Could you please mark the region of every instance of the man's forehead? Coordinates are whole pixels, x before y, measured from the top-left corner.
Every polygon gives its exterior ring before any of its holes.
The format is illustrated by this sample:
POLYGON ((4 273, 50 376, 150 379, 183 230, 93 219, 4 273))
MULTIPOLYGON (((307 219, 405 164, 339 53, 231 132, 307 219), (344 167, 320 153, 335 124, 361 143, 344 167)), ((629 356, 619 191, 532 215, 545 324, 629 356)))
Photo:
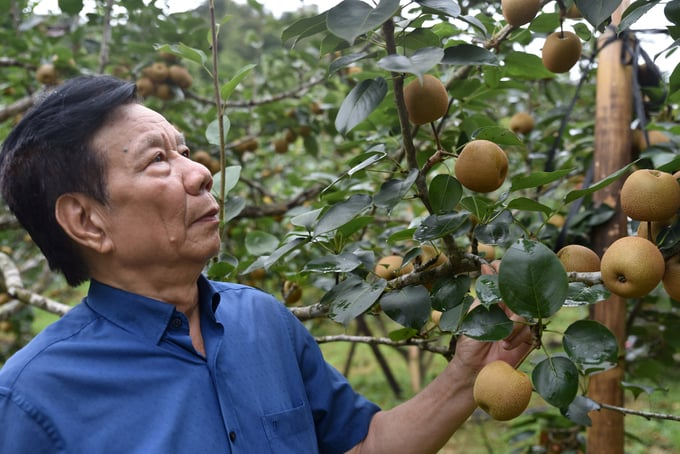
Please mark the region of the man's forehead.
POLYGON ((174 141, 178 144, 185 144, 185 136, 161 114, 140 104, 126 104, 115 109, 98 135, 100 139, 126 142, 126 147, 135 143, 142 146, 147 145, 155 145, 160 141, 174 141))

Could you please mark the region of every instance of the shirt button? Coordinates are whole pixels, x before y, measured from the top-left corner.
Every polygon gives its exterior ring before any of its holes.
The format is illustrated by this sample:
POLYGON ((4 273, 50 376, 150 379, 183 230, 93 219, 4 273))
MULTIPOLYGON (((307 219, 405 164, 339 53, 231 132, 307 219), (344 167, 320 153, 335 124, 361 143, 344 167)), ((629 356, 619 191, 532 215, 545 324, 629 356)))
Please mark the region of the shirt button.
POLYGON ((174 328, 180 328, 182 325, 182 320, 178 317, 173 317, 171 321, 171 326, 174 328))
POLYGON ((236 438, 236 433, 234 431, 230 431, 232 432, 229 432, 229 439, 233 442, 235 442, 236 438))

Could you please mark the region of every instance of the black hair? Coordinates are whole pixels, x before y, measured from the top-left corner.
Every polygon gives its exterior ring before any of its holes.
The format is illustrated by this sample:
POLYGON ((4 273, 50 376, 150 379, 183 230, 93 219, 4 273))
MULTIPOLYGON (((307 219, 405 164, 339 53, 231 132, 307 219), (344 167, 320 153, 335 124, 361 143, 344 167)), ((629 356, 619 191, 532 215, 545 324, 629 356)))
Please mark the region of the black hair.
POLYGON ((57 221, 55 213, 55 202, 64 193, 83 193, 102 203, 106 203, 108 199, 106 187, 106 161, 101 153, 92 148, 92 139, 109 115, 119 106, 138 102, 135 83, 108 76, 81 76, 69 80, 56 88, 30 110, 26 114, 6 138, 0 151, 0 193, 15 216, 44 254, 51 269, 62 272, 70 286, 75 286, 90 278, 88 266, 84 261, 75 242, 66 234, 57 221))

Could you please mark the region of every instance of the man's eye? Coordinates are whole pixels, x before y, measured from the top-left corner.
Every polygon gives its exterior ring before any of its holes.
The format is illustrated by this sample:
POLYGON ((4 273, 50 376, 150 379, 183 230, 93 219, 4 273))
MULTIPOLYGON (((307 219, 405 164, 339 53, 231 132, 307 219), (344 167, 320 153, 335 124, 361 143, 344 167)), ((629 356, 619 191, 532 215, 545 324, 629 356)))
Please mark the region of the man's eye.
POLYGON ((191 153, 189 149, 184 149, 186 150, 181 151, 181 153, 184 157, 189 158, 191 153))
POLYGON ((160 162, 164 161, 164 157, 162 153, 158 153, 160 154, 155 155, 152 161, 153 162, 160 162))

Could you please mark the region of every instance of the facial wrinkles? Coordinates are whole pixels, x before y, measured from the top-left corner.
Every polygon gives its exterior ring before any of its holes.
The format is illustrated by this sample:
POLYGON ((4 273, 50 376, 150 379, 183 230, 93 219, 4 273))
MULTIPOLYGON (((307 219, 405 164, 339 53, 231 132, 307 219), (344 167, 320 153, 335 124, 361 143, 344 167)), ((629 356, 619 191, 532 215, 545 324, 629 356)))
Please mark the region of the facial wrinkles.
MULTIPOLYGON (((176 245, 181 243, 183 232, 187 228, 186 190, 184 186, 181 171, 176 166, 180 147, 185 145, 185 137, 161 116, 152 111, 146 111, 139 115, 133 115, 132 111, 124 110, 119 119, 120 123, 113 119, 114 124, 121 124, 120 129, 112 128, 112 133, 118 134, 122 132, 125 136, 133 136, 137 139, 129 140, 114 148, 125 153, 132 150, 132 154, 122 160, 127 163, 128 171, 139 172, 144 176, 144 166, 148 165, 147 161, 150 157, 149 150, 160 147, 166 154, 165 158, 170 166, 170 174, 165 178, 176 179, 176 182, 158 180, 158 185, 151 190, 156 194, 156 200, 162 202, 165 198, 165 205, 157 206, 159 223, 156 227, 163 231, 168 242, 176 245), (181 188, 183 197, 181 201, 176 200, 170 200, 170 196, 177 195, 177 188, 181 188)), ((131 203, 138 199, 136 194, 128 194, 132 197, 131 203)), ((141 209, 154 209, 150 206, 141 209)))

